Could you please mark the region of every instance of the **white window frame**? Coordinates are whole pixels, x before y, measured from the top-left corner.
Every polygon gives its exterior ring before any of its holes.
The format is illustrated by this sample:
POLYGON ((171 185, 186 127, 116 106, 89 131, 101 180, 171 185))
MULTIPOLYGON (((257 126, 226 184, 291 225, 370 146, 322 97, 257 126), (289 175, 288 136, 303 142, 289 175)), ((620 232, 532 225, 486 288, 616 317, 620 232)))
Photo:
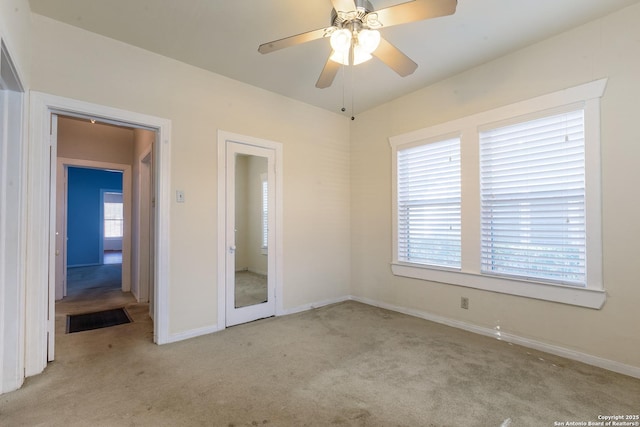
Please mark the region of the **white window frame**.
POLYGON ((123 240, 124 236, 124 203, 123 196, 122 192, 114 191, 103 191, 102 210, 102 221, 103 239, 108 240, 123 240), (122 224, 120 227, 121 231, 120 235, 112 236, 107 236, 107 221, 118 221, 122 224), (120 218, 107 218, 107 204, 119 204, 121 207, 121 211, 122 213, 120 218), (105 200, 112 197, 118 198, 119 195, 120 201, 116 202, 105 200))
POLYGON ((394 275, 544 300, 597 309, 602 307, 606 299, 602 276, 601 186, 600 145, 600 100, 606 88, 607 78, 585 84, 408 133, 389 138, 392 151, 392 206, 393 256, 391 267, 394 275), (587 256, 587 287, 580 287, 520 279, 488 276, 481 274, 480 258, 481 244, 479 146, 479 131, 492 124, 523 119, 578 104, 584 108, 585 120, 585 160, 587 256), (397 151, 425 140, 434 140, 458 133, 461 138, 462 176, 462 268, 458 271, 407 263, 398 261, 397 172, 397 151))

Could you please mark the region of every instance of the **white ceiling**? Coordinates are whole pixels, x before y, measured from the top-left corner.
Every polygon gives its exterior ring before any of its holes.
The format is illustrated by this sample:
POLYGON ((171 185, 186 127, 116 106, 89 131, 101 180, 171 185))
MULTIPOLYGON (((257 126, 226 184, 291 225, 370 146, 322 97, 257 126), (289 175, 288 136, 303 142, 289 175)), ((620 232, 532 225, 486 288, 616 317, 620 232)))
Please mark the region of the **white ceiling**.
MULTIPOLYGON (((329 26, 332 7, 329 0, 29 0, 33 12, 197 66, 231 78, 339 113, 346 92, 346 106, 350 109, 350 87, 354 88, 354 104, 356 112, 363 111, 462 71, 640 1, 636 0, 459 0, 456 13, 450 16, 382 29, 382 35, 416 62, 419 67, 413 75, 402 78, 376 59, 355 67, 352 75, 347 71, 338 73, 332 87, 318 90, 315 84, 330 51, 328 40, 322 39, 263 55, 256 50, 261 43, 329 26)), ((400 0, 370 0, 376 10, 404 2, 400 0)))

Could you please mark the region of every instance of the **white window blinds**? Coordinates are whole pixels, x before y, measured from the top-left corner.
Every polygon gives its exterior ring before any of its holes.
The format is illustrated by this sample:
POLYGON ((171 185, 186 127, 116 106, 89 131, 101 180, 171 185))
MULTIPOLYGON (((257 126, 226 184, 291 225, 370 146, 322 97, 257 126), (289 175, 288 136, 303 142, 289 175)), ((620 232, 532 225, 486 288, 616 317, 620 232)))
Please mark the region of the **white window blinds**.
POLYGON ((505 275, 582 286, 586 284, 585 248, 586 244, 585 219, 585 166, 584 111, 580 110, 568 112, 480 132, 481 207, 482 237, 481 272, 487 274, 505 275))
POLYGON ((103 207, 104 211, 103 215, 104 221, 104 238, 119 238, 123 237, 123 229, 124 223, 123 212, 122 193, 116 193, 106 192, 104 195, 104 205, 103 207))
POLYGON ((411 263, 454 268, 461 268, 461 184, 460 139, 454 138, 400 150, 397 154, 397 166, 398 240, 398 260, 411 263))

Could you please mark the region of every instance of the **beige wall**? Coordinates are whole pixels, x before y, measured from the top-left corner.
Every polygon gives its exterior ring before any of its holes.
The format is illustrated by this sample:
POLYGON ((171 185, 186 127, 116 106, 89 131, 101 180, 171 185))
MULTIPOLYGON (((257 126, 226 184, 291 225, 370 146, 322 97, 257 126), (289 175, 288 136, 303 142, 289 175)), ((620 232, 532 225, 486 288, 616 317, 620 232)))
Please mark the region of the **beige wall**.
POLYGON ((34 90, 165 118, 172 120, 171 174, 172 190, 185 190, 186 202, 177 204, 173 200, 170 211, 170 333, 180 333, 217 324, 216 265, 216 230, 217 146, 216 133, 218 129, 283 143, 284 213, 284 308, 291 309, 319 301, 341 297, 349 293, 350 269, 350 252, 349 121, 344 117, 97 35, 40 16, 34 15, 32 86, 34 90))
POLYGON ((248 162, 248 180, 247 184, 248 196, 247 211, 248 219, 247 224, 249 233, 247 241, 248 249, 248 270, 260 274, 268 274, 268 267, 267 256, 262 253, 262 176, 267 175, 267 158, 254 156, 250 156, 248 162))
POLYGON ((28 0, 2 0, 0 3, 0 36, 7 46, 25 90, 29 88, 31 65, 31 52, 30 48, 31 34, 31 12, 28 0))
POLYGON ((609 16, 443 81, 360 115, 352 127, 351 178, 352 293, 357 296, 452 319, 491 329, 500 326, 502 332, 640 367, 640 336, 638 332, 637 305, 640 300, 638 245, 640 238, 640 198, 629 192, 629 183, 640 182, 637 104, 640 97, 640 4, 609 16), (389 272, 392 257, 391 224, 391 151, 387 137, 393 136, 598 79, 608 77, 608 86, 602 101, 602 154, 604 282, 609 297, 601 311, 488 292, 455 286, 396 277, 389 272), (470 298, 470 310, 459 309, 461 295, 470 298))
POLYGON ((97 122, 93 124, 85 120, 60 116, 58 122, 58 157, 87 160, 129 165, 133 164, 134 144, 134 133, 133 129, 116 126, 97 122))
POLYGON ((246 225, 248 222, 248 201, 247 182, 249 179, 249 156, 237 155, 235 165, 235 244, 236 248, 235 253, 235 271, 249 270, 249 247, 248 238, 249 234, 246 225))

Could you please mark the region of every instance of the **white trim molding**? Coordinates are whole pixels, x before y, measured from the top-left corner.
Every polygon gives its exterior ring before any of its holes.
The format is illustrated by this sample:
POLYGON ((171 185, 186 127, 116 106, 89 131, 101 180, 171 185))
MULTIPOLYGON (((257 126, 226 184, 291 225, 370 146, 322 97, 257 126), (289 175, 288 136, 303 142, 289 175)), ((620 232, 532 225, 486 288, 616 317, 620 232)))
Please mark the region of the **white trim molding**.
POLYGON ((189 330, 177 333, 170 334, 166 343, 173 343, 213 333, 218 332, 225 329, 224 326, 221 328, 217 325, 213 325, 189 330))
POLYGON ((431 269, 399 263, 393 263, 391 267, 393 275, 440 283, 442 283, 525 297, 535 299, 545 300, 595 309, 599 309, 603 306, 606 299, 606 294, 605 290, 581 288, 572 286, 541 283, 516 280, 512 278, 504 278, 457 271, 449 271, 442 269, 431 269))
POLYGON ((315 309, 334 304, 341 303, 346 301, 355 300, 352 296, 344 296, 342 297, 334 298, 320 301, 312 303, 304 304, 300 306, 295 307, 286 309, 280 314, 284 315, 289 315, 303 312, 315 309))

